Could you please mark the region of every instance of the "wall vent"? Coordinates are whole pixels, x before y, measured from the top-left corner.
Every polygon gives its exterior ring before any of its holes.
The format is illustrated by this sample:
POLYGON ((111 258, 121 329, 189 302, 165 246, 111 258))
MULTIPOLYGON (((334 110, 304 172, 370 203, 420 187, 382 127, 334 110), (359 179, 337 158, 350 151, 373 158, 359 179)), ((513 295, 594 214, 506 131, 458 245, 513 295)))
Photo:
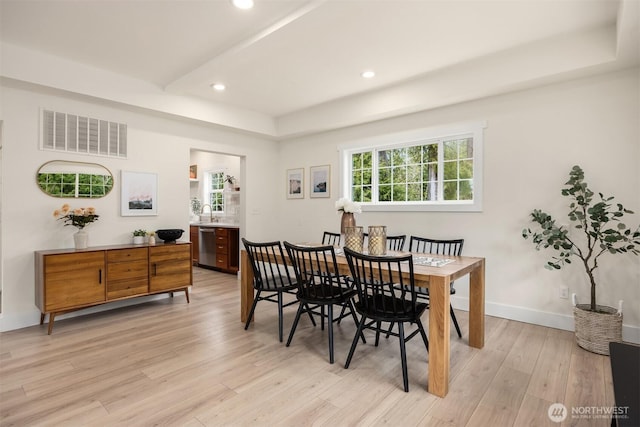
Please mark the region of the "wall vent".
POLYGON ((127 125, 94 118, 42 109, 41 126, 41 150, 63 151, 89 155, 127 158, 127 125))

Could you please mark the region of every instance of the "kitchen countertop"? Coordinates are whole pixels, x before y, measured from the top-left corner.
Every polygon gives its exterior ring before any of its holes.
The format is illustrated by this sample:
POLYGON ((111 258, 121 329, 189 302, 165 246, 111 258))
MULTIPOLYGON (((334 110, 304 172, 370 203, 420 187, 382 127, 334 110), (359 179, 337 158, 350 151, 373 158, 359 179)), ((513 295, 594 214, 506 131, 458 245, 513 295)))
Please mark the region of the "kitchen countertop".
POLYGON ((222 222, 190 222, 190 226, 195 226, 209 228, 239 228, 239 224, 228 223, 222 222))

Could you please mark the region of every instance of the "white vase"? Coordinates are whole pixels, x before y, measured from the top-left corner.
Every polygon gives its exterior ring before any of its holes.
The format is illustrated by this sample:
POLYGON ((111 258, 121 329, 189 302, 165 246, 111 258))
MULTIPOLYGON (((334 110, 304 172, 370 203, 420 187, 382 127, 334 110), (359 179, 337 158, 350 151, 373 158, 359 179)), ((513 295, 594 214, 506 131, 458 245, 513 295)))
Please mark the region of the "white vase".
POLYGON ((144 236, 133 236, 133 244, 144 244, 144 236))
POLYGON ((80 229, 74 234, 74 238, 75 248, 78 249, 86 249, 88 246, 88 234, 84 229, 80 229))

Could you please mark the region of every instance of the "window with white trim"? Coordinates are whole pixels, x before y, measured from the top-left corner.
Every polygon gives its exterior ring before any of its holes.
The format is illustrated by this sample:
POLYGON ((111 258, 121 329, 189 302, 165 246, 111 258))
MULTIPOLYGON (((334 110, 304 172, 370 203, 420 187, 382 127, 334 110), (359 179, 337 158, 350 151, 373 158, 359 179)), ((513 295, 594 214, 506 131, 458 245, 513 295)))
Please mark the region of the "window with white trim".
POLYGON ((482 211, 482 134, 486 123, 476 123, 447 128, 426 129, 385 136, 341 147, 343 194, 362 205, 364 210, 407 210, 482 211))
POLYGON ((204 198, 211 207, 213 213, 224 213, 224 196, 223 192, 224 188, 224 182, 225 176, 223 171, 208 171, 205 176, 205 196, 204 198))

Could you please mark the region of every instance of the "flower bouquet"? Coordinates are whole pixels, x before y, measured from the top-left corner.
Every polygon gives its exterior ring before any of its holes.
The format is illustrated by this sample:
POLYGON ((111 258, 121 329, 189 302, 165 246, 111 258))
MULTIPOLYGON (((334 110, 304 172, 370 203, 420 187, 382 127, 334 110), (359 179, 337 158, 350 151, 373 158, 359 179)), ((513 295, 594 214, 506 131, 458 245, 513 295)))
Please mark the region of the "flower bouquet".
POLYGON ((54 210, 53 215, 56 218, 65 222, 64 226, 70 225, 74 226, 81 230, 87 225, 98 220, 99 216, 96 213, 95 208, 91 207, 71 209, 68 204, 65 204, 59 209, 54 210))
POLYGON ((350 213, 362 213, 361 205, 355 202, 354 202, 347 198, 341 198, 335 202, 335 207, 339 212, 350 213))

